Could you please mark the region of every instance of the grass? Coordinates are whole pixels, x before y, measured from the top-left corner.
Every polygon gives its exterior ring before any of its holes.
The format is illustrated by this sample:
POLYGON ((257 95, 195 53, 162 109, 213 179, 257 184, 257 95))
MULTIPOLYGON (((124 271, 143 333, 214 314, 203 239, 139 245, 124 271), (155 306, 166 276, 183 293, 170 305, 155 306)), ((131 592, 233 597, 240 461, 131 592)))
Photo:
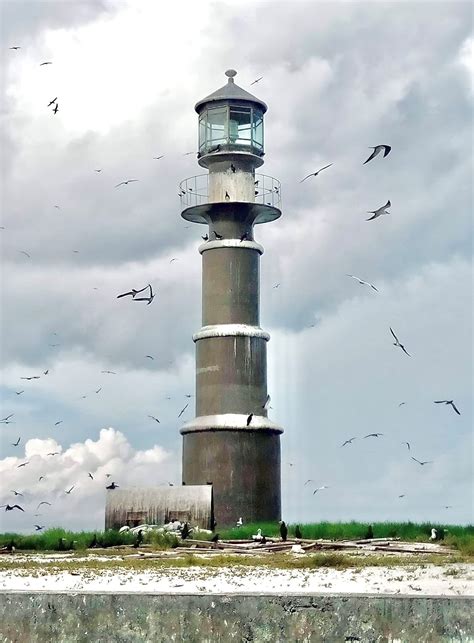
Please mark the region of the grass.
MULTIPOLYGON (((74 550, 83 551, 89 548, 94 541, 98 547, 105 548, 134 543, 136 536, 126 532, 121 534, 113 530, 90 532, 72 532, 59 528, 52 528, 40 533, 26 535, 11 533, 0 534, 0 548, 13 541, 17 550, 42 551, 74 550)), ((398 537, 405 541, 428 542, 433 527, 437 530, 439 535, 444 536, 444 544, 457 550, 465 556, 474 558, 474 525, 463 526, 408 522, 404 523, 383 522, 370 525, 374 538, 398 537)), ((303 538, 312 539, 347 540, 363 539, 368 536, 369 524, 354 521, 343 523, 324 522, 308 524, 300 524, 303 538)), ((238 539, 250 539, 259 527, 266 536, 280 538, 278 523, 247 524, 239 528, 217 530, 220 538, 225 540, 238 539)), ((169 549, 177 546, 179 541, 175 536, 156 533, 145 534, 144 542, 152 545, 156 549, 169 549)), ((294 537, 296 524, 288 524, 288 537, 294 537)), ((210 540, 212 534, 200 534, 199 539, 210 540)))

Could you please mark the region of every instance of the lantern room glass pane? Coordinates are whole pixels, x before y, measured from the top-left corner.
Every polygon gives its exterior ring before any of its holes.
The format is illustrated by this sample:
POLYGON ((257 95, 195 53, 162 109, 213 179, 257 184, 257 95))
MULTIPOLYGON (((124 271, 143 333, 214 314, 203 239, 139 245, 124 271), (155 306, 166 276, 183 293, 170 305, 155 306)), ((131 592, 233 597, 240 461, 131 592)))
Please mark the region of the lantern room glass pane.
POLYGON ((260 149, 263 150, 263 114, 260 110, 254 109, 253 112, 253 144, 260 149))
POLYGON ((229 114, 229 143, 232 145, 242 145, 249 146, 251 143, 251 108, 242 107, 238 106, 239 107, 230 107, 229 114))
POLYGON ((227 108, 212 108, 207 110, 207 116, 205 130, 205 140, 207 145, 214 145, 218 143, 224 143, 226 138, 227 112, 227 108))

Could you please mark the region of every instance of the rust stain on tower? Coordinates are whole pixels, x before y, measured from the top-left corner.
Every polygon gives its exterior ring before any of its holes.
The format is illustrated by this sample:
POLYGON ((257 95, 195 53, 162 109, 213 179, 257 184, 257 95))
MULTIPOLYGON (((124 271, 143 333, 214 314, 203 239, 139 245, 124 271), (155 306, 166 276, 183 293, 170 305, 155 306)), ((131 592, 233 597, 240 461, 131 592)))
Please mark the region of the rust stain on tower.
POLYGON ((183 426, 183 483, 190 485, 213 483, 214 517, 220 526, 232 526, 241 515, 246 522, 279 520, 281 512, 281 474, 280 435, 284 430, 267 418, 267 374, 266 351, 269 334, 259 327, 259 261, 264 248, 254 240, 254 224, 270 222, 280 217, 280 183, 275 179, 255 172, 264 162, 264 114, 267 110, 266 104, 234 83, 235 70, 227 70, 228 83, 197 103, 195 109, 199 116, 199 140, 198 163, 209 172, 186 179, 180 185, 183 219, 207 225, 208 240, 199 247, 202 258, 202 328, 192 336, 196 346, 196 418, 183 426))

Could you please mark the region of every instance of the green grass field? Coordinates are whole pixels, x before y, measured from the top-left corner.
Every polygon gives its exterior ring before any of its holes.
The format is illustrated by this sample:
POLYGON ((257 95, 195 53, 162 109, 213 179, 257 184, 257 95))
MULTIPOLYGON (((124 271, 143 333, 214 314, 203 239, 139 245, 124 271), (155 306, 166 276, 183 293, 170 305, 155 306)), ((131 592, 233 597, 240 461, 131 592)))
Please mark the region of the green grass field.
MULTIPOLYGON (((105 532, 72 532, 59 528, 52 528, 40 533, 35 533, 30 535, 11 533, 0 534, 0 548, 14 541, 16 550, 35 551, 55 551, 86 550, 95 542, 97 547, 106 548, 135 543, 135 536, 128 533, 119 534, 118 531, 109 530, 105 532)), ((400 523, 385 522, 372 524, 373 538, 398 537, 406 541, 428 542, 432 527, 437 529, 439 534, 444 535, 444 543, 459 550, 465 555, 474 556, 474 526, 440 525, 432 523, 400 523)), ((303 538, 312 539, 349 540, 366 538, 370 524, 352 521, 345 523, 337 523, 325 522, 309 524, 300 524, 303 538)), ((259 523, 226 530, 216 530, 221 539, 246 539, 255 534, 258 528, 262 528, 262 533, 269 537, 279 537, 279 525, 275 523, 259 523)), ((144 543, 150 543, 158 549, 177 547, 178 541, 176 537, 153 533, 145 536, 144 543)), ((293 538, 296 524, 288 524, 288 536, 293 538)), ((212 536, 205 534, 199 537, 204 540, 209 540, 212 536)))

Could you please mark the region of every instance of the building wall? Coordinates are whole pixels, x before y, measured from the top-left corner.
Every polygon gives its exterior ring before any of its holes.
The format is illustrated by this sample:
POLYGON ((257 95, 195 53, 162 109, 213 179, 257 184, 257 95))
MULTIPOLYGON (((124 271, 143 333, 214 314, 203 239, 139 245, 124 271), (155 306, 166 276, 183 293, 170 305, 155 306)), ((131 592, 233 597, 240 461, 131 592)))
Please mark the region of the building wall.
POLYGON ((105 529, 118 529, 125 525, 134 526, 138 524, 164 524, 172 519, 177 519, 188 522, 193 526, 208 529, 212 529, 213 509, 212 489, 210 485, 189 485, 191 486, 124 489, 107 490, 105 513, 105 529))

